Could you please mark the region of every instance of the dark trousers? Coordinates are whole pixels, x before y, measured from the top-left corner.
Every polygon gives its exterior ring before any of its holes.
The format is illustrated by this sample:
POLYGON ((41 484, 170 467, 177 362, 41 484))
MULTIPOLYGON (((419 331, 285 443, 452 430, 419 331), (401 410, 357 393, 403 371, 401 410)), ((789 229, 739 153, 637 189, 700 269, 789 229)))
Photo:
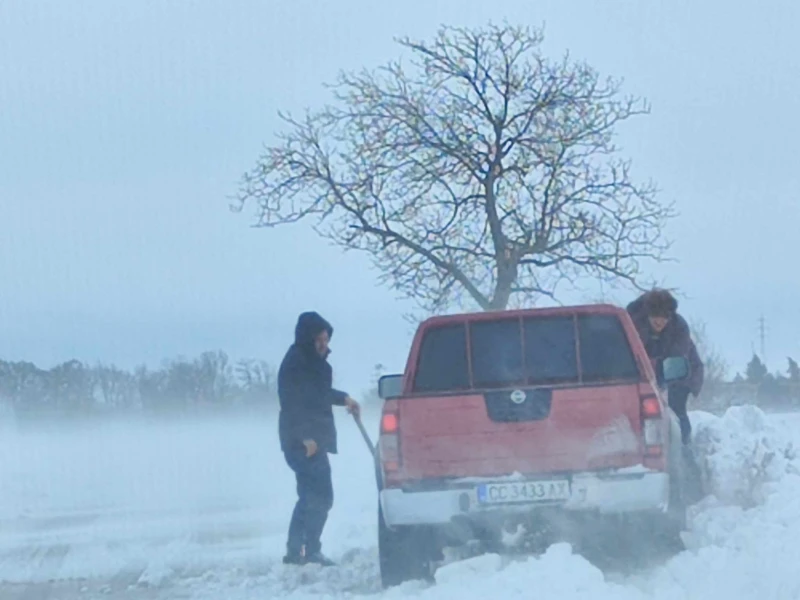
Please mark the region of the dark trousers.
POLYGON ((687 405, 690 391, 686 388, 681 386, 671 386, 668 391, 668 403, 670 407, 679 419, 682 441, 685 444, 689 444, 691 440, 691 425, 687 411, 687 405))
POLYGON ((333 490, 330 464, 328 454, 320 450, 313 456, 307 459, 304 450, 285 452, 286 462, 294 472, 296 477, 298 499, 293 512, 288 533, 287 552, 291 555, 299 555, 305 545, 305 556, 321 552, 321 536, 330 510, 333 504, 333 490))

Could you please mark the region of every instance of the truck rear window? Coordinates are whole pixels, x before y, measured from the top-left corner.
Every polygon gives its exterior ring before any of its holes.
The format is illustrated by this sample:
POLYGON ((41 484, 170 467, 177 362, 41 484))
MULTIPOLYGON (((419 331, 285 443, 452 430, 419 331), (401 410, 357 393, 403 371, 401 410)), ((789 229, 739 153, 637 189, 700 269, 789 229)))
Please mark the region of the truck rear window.
POLYGON ((615 315, 581 315, 572 316, 517 318, 456 324, 428 330, 422 342, 415 381, 415 392, 438 392, 511 386, 609 382, 614 381, 634 381, 640 378, 638 367, 621 323, 615 315), (468 358, 467 333, 470 341, 468 358))
POLYGON ((415 390, 419 392, 436 392, 469 389, 470 383, 466 346, 466 327, 461 324, 430 329, 426 332, 421 346, 415 379, 415 390))

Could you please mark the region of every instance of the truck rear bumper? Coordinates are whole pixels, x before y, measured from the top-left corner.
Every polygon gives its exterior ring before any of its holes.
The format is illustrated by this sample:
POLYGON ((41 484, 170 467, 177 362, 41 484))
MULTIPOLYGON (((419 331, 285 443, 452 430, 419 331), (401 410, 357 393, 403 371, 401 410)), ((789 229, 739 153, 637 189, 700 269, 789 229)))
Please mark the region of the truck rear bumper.
POLYGON ((525 503, 481 505, 478 499, 478 483, 467 485, 462 483, 453 488, 429 490, 385 489, 380 492, 380 500, 385 521, 388 526, 446 524, 457 518, 509 513, 532 512, 544 506, 548 508, 557 507, 565 511, 589 512, 603 514, 622 514, 636 512, 663 512, 667 510, 669 495, 669 477, 666 473, 642 469, 634 472, 622 473, 575 473, 570 476, 571 483, 569 499, 560 503, 538 504, 533 502, 525 503))

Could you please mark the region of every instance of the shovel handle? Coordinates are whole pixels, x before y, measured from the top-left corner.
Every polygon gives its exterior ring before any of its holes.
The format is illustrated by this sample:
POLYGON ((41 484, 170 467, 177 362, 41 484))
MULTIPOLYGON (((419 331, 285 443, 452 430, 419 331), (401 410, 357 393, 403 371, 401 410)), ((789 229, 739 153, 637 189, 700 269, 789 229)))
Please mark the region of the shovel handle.
POLYGON ((368 433, 361 420, 360 416, 354 415, 354 419, 368 448, 371 454, 374 458, 376 455, 376 450, 374 445, 368 433))

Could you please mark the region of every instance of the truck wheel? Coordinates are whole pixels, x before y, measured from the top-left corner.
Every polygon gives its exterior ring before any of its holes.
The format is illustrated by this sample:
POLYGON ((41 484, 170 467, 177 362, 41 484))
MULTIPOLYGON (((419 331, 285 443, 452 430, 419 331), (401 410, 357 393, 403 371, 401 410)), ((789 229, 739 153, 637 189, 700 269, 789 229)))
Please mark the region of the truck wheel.
POLYGON ((681 448, 683 471, 682 487, 684 503, 688 506, 695 504, 701 501, 705 496, 705 488, 702 471, 693 450, 691 446, 682 444, 681 448))
POLYGON ((664 516, 661 531, 665 548, 670 551, 679 552, 685 550, 685 546, 681 537, 681 533, 686 530, 687 522, 687 508, 683 496, 681 487, 672 485, 671 488, 677 488, 676 493, 670 493, 670 501, 667 513, 664 516))
POLYGON ((679 432, 679 426, 676 418, 673 413, 671 421, 670 440, 670 479, 669 500, 667 512, 658 516, 654 523, 653 534, 654 540, 661 549, 671 554, 685 550, 685 546, 680 534, 687 529, 687 509, 691 499, 687 497, 691 490, 691 482, 687 476, 691 474, 691 464, 687 464, 687 456, 679 432))
POLYGON ((379 505, 378 518, 378 543, 380 571, 383 588, 387 588, 399 585, 407 581, 424 580, 432 581, 433 577, 432 570, 436 547, 434 537, 428 528, 422 527, 400 527, 393 530, 389 529, 384 520, 382 509, 379 505))
POLYGON ((665 551, 671 554, 685 550, 685 546, 681 537, 681 533, 686 530, 687 522, 687 508, 684 496, 684 488, 682 479, 678 474, 673 474, 670 480, 669 506, 666 513, 660 515, 655 521, 652 533, 658 546, 665 551))

